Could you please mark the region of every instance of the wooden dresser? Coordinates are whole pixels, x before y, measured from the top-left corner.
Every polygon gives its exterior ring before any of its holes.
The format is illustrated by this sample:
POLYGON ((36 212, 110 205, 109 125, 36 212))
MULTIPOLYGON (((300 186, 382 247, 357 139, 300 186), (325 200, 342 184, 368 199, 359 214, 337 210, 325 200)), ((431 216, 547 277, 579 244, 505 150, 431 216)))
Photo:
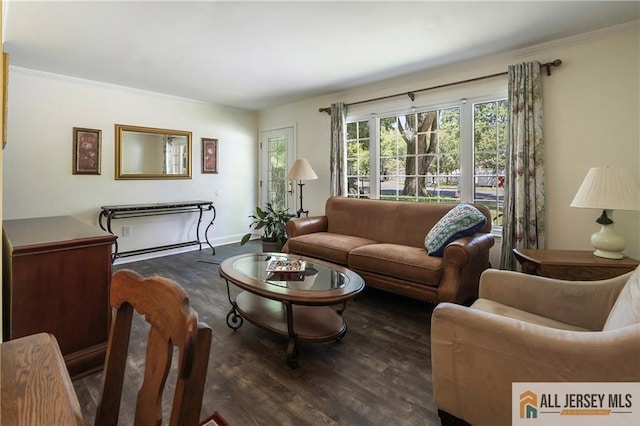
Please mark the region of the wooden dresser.
POLYGON ((49 332, 55 336, 59 344, 70 375, 76 378, 101 369, 104 361, 110 323, 110 312, 108 298, 112 269, 111 254, 115 236, 69 216, 9 220, 3 221, 3 340, 9 340, 41 332, 49 332))

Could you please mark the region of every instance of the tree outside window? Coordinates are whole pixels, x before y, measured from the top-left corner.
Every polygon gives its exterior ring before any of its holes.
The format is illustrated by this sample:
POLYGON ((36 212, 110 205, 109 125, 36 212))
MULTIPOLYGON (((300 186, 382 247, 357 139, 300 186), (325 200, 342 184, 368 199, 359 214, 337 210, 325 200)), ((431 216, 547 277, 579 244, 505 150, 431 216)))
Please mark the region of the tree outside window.
POLYGON ((374 198, 420 202, 456 202, 465 201, 484 204, 491 210, 495 225, 501 225, 505 171, 506 134, 507 128, 507 100, 494 100, 459 106, 428 110, 350 121, 347 125, 347 158, 349 197, 374 198), (473 171, 462 170, 463 156, 472 156, 473 171), (472 193, 464 194, 461 190, 461 182, 466 179, 471 183, 472 193), (469 126, 472 140, 461 140, 461 130, 469 126), (371 126, 377 126, 377 140, 370 140, 371 126), (378 166, 376 176, 372 176, 371 162, 378 166), (461 108, 472 108, 469 114, 462 114, 461 108), (376 179, 376 185, 371 185, 371 179, 376 179), (474 117, 465 121, 464 116, 474 117))

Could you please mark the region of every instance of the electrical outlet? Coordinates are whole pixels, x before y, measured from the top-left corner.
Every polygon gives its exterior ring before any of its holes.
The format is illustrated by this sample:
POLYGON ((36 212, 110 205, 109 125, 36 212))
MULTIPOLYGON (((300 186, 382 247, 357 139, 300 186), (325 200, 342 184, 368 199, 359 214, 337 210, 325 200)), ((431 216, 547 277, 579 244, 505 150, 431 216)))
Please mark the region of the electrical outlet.
POLYGON ((123 237, 127 237, 131 236, 131 227, 130 225, 126 225, 122 227, 122 235, 123 237))

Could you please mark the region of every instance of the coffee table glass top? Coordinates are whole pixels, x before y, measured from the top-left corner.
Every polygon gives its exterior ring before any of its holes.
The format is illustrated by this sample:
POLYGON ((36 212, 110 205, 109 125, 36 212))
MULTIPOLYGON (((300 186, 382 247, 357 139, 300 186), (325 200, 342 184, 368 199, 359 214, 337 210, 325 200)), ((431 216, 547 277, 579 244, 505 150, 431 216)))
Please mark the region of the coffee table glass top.
POLYGON ((250 278, 275 286, 296 290, 323 291, 339 289, 343 288, 348 285, 350 281, 350 277, 346 274, 326 266, 309 258, 305 258, 306 265, 304 274, 295 272, 275 272, 267 271, 268 264, 276 257, 300 258, 278 253, 278 254, 263 253, 250 256, 245 256, 235 259, 232 264, 233 269, 250 278))

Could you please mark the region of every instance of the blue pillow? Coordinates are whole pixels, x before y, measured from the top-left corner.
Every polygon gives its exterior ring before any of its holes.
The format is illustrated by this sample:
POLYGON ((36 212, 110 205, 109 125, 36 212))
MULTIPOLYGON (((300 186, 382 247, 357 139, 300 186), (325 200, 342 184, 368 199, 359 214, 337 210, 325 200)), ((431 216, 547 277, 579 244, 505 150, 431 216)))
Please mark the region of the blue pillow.
POLYGON ((486 223, 486 219, 485 215, 472 205, 467 203, 463 203, 457 205, 441 218, 428 233, 425 239, 425 246, 430 256, 441 257, 446 246, 455 239, 465 236, 472 235, 484 227, 486 223))

